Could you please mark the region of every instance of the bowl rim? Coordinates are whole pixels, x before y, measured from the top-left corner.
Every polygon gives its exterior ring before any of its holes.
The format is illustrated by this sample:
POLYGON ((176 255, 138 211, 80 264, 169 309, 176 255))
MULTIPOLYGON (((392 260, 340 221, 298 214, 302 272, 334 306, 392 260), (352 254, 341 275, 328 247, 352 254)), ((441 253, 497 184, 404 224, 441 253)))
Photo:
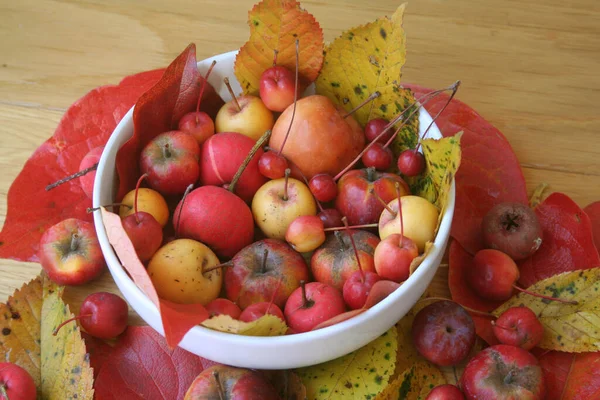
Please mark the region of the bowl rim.
MULTIPOLYGON (((273 346, 295 344, 301 346, 303 342, 307 342, 337 335, 344 331, 357 328, 366 323, 382 310, 392 307, 410 288, 432 269, 438 270, 439 263, 434 264, 434 260, 445 250, 450 234, 450 229, 453 217, 455 205, 455 181, 453 177, 448 197, 448 203, 445 209, 431 250, 413 274, 397 289, 381 301, 366 311, 349 319, 324 328, 312 331, 290 335, 261 337, 257 336, 247 336, 223 332, 197 325, 190 329, 182 339, 180 344, 189 336, 201 335, 206 339, 224 340, 236 345, 273 346)), ((164 336, 164 332, 161 315, 157 307, 129 276, 108 241, 100 210, 95 210, 94 215, 94 221, 98 238, 109 269, 115 283, 120 282, 139 303, 141 307, 149 308, 157 321, 149 321, 140 316, 148 324, 164 336)), ((132 124, 134 104, 124 116, 111 134, 100 159, 94 184, 93 199, 93 207, 100 206, 101 177, 107 167, 107 154, 106 149, 114 147, 118 137, 132 124)), ((197 62, 198 67, 207 66, 214 59, 229 58, 237 54, 237 50, 213 56, 197 62)), ((419 116, 420 124, 427 124, 431 121, 431 117, 421 105, 419 116)), ((428 137, 443 138, 435 122, 428 133, 428 137)), ((232 80, 237 81, 234 76, 232 80)))

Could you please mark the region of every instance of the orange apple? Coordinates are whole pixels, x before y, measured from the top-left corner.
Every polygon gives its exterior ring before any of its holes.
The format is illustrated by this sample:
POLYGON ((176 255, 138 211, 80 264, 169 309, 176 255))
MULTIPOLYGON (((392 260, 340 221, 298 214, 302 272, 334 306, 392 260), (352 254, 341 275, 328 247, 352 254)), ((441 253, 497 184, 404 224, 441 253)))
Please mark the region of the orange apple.
POLYGON ((272 128, 274 123, 274 118, 272 113, 264 104, 260 98, 250 95, 244 95, 236 98, 239 106, 232 100, 223 105, 219 111, 215 119, 215 129, 217 133, 222 132, 237 132, 249 137, 256 141, 268 130, 272 128))
MULTIPOLYGON (((137 206, 139 211, 150 213, 163 228, 166 225, 169 219, 169 210, 166 202, 162 195, 153 189, 145 188, 140 188, 138 192, 137 206)), ((121 201, 122 204, 119 210, 119 214, 122 219, 130 215, 135 213, 134 205, 136 189, 134 189, 126 194, 121 201)))

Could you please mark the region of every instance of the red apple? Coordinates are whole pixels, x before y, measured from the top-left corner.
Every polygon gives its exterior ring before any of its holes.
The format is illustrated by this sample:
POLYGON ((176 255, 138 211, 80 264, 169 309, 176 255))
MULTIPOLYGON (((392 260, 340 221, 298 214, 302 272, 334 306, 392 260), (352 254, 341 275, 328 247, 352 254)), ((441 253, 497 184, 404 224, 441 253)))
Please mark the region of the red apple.
POLYGON ((343 216, 337 209, 333 208, 324 209, 317 214, 322 221, 325 228, 340 227, 344 225, 342 220, 343 216))
POLYGON ((314 250, 324 243, 325 237, 324 225, 319 216, 309 215, 297 217, 288 227, 285 236, 286 241, 291 245, 293 249, 299 252, 309 252, 314 250))
POLYGON ((186 198, 182 208, 182 202, 179 203, 174 212, 173 224, 178 236, 197 240, 205 244, 221 257, 230 258, 253 241, 254 233, 254 223, 251 210, 244 201, 227 190, 217 186, 202 186, 190 192, 186 198))
MULTIPOLYGON (((100 146, 93 149, 88 152, 83 158, 80 163, 79 167, 79 171, 85 170, 98 163, 104 150, 104 146, 100 146)), ((94 182, 96 173, 96 171, 94 170, 80 177, 79 181, 82 188, 87 197, 91 199, 92 198, 94 182)))
POLYGON ((309 275, 307 266, 302 256, 291 248, 288 244, 283 241, 274 239, 265 239, 253 243, 243 249, 231 260, 232 266, 225 269, 225 290, 227 298, 236 303, 243 309, 254 303, 263 302, 269 302, 277 289, 274 304, 282 308, 291 293, 300 286, 300 281, 308 279, 309 275))
POLYGON ((161 246, 163 239, 163 234, 162 227, 151 214, 141 211, 127 216, 122 220, 123 228, 132 242, 140 261, 145 262, 149 260, 152 256, 161 246))
POLYGON ((30 374, 24 369, 16 364, 8 362, 0 363, 0 400, 35 400, 37 395, 35 383, 30 374))
POLYGON ((180 120, 178 124, 178 129, 183 132, 190 134, 195 138, 200 146, 210 137, 215 134, 215 127, 213 121, 208 114, 202 111, 197 112, 191 112, 184 115, 180 120))
MULTIPOLYGON (((266 107, 272 111, 281 112, 285 110, 289 105, 293 104, 295 93, 295 74, 288 69, 282 66, 274 66, 267 69, 261 74, 260 81, 260 89, 259 87, 260 96, 266 107)), ((298 93, 302 93, 299 89, 298 93)))
POLYGON ((217 298, 208 303, 205 307, 210 317, 221 315, 229 315, 232 319, 237 319, 240 317, 241 311, 240 307, 233 302, 227 299, 223 298, 217 298))
POLYGON ((352 309, 357 309, 362 308, 365 304, 370 291, 374 284, 382 279, 382 277, 373 272, 367 271, 366 272, 356 271, 346 280, 343 286, 342 292, 345 303, 352 309))
POLYGON ((71 218, 62 221, 47 229, 42 236, 40 242, 39 256, 42 267, 46 272, 51 280, 60 285, 81 285, 98 277, 105 270, 105 261, 92 223, 71 218))
POLYGON ((204 370, 197 376, 188 389, 183 400, 229 399, 234 400, 280 400, 278 393, 265 376, 258 371, 238 368, 222 365, 215 365, 204 370))
POLYGON ((217 133, 224 132, 237 132, 252 139, 255 142, 268 130, 272 128, 274 123, 274 118, 272 113, 264 104, 260 98, 250 95, 243 95, 237 98, 237 102, 230 101, 223 105, 219 111, 215 119, 215 128, 217 133))
POLYGON ((251 322, 256 320, 267 314, 276 316, 284 322, 285 322, 285 318, 283 313, 280 308, 276 305, 270 302, 258 302, 250 305, 244 309, 239 317, 240 321, 247 322, 251 322))
POLYGON ((341 291, 345 282, 355 271, 359 271, 359 267, 349 235, 352 235, 358 251, 361 266, 363 271, 375 272, 374 259, 374 253, 380 239, 375 235, 366 231, 358 230, 349 230, 348 232, 344 231, 337 231, 327 236, 325 243, 314 252, 311 258, 311 269, 315 280, 332 286, 341 291))
POLYGON ((480 352, 471 359, 465 368, 461 380, 460 385, 467 400, 484 399, 506 400, 519 399, 539 400, 544 399, 545 389, 543 373, 536 358, 527 351, 515 346, 501 344, 489 347, 480 352))
MULTIPOLYGON (((288 139, 282 153, 291 163, 296 165, 308 179, 319 173, 328 173, 333 176, 345 168, 363 149, 365 140, 363 132, 360 126, 352 116, 344 117, 348 112, 341 107, 336 105, 325 96, 317 95, 311 95, 298 100, 294 119, 288 139)), ((274 125, 269 147, 275 149, 280 149, 290 126, 293 109, 293 104, 283 112, 274 125)))
POLYGON ((331 286, 317 282, 313 282, 305 284, 303 282, 302 286, 294 291, 290 296, 285 306, 284 313, 289 326, 294 331, 298 333, 306 332, 311 330, 322 322, 326 321, 346 311, 341 291, 331 286))
POLYGON ((182 194, 190 184, 194 184, 198 179, 200 172, 200 167, 198 163, 200 154, 200 146, 192 135, 179 131, 169 131, 159 135, 147 144, 142 151, 140 158, 140 171, 148 175, 147 182, 152 188, 163 194, 170 195, 182 194))
MULTIPOLYGON (((255 141, 246 136, 236 133, 220 133, 213 136, 206 141, 202 147, 200 161, 200 184, 207 185, 221 186, 229 184, 254 145, 255 141)), ((236 192, 245 202, 250 202, 256 192, 263 184, 267 182, 267 178, 260 173, 258 166, 258 162, 263 153, 263 149, 259 149, 254 156, 246 168, 237 184, 236 192)))
POLYGON ((400 176, 394 174, 378 172, 372 168, 357 170, 352 170, 343 175, 338 182, 338 193, 335 204, 336 208, 340 211, 342 215, 346 216, 350 225, 355 225, 368 224, 377 222, 384 208, 383 204, 379 201, 375 195, 370 193, 371 188, 386 204, 397 197, 395 186, 396 182, 400 183, 400 190, 402 196, 410 194, 409 187, 400 176))
POLYGON ((418 248, 414 241, 407 237, 403 237, 399 234, 392 234, 380 242, 377 246, 374 253, 374 262, 376 271, 382 278, 400 283, 408 279, 410 272, 410 266, 412 262, 419 254, 418 248))
POLYGON ((428 395, 425 400, 466 400, 462 392, 459 388, 454 385, 450 384, 444 384, 435 387, 428 395))

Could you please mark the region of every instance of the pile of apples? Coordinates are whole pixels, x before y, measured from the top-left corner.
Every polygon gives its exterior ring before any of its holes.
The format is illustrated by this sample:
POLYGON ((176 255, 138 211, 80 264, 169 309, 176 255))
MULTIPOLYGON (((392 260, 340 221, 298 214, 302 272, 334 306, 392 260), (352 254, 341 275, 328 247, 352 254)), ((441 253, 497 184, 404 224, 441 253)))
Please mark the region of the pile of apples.
POLYGON ((406 152, 413 154, 396 159, 387 146, 394 139, 394 123, 379 119, 370 120, 363 129, 351 114, 324 96, 316 95, 298 96, 306 87, 294 72, 275 64, 263 72, 260 81, 260 96, 244 95, 236 97, 225 79, 233 99, 224 105, 213 120, 199 109, 182 117, 176 130, 162 133, 149 142, 142 151, 139 161, 141 174, 137 187, 121 199, 118 213, 140 259, 144 263, 160 297, 176 303, 200 303, 206 306, 211 316, 223 314, 248 322, 267 314, 277 315, 296 333, 305 332, 349 309, 362 308, 373 285, 381 279, 403 282, 409 277, 411 263, 424 249, 425 243, 434 240, 439 210, 424 198, 413 196, 401 175, 389 172, 396 161, 401 172, 411 176, 421 173, 424 167, 423 155, 414 149, 406 152))

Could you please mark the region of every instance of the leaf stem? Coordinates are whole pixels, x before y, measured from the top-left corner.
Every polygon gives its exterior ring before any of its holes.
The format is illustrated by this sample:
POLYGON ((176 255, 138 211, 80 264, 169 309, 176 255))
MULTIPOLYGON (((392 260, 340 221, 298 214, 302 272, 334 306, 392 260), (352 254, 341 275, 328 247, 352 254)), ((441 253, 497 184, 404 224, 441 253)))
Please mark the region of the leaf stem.
POLYGON ((298 90, 299 70, 299 40, 297 39, 295 43, 296 59, 295 79, 294 94, 294 98, 292 114, 289 126, 281 146, 277 154, 277 155, 281 155, 290 133, 293 123, 295 117, 297 101, 298 90))

